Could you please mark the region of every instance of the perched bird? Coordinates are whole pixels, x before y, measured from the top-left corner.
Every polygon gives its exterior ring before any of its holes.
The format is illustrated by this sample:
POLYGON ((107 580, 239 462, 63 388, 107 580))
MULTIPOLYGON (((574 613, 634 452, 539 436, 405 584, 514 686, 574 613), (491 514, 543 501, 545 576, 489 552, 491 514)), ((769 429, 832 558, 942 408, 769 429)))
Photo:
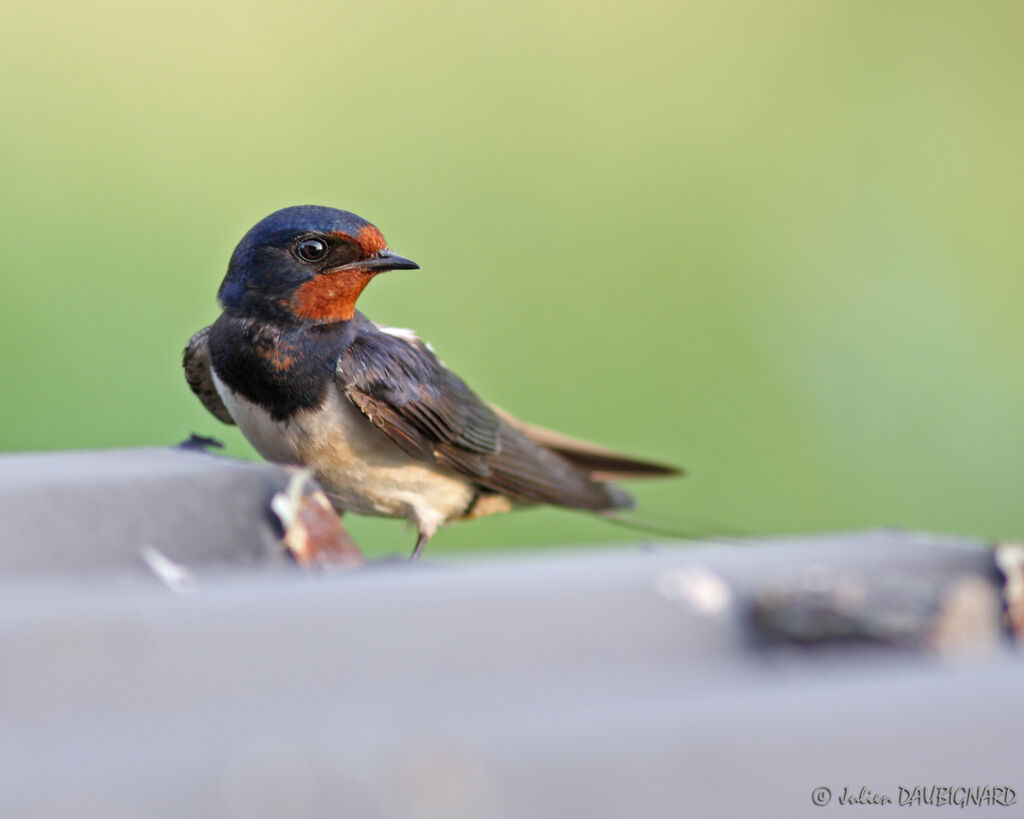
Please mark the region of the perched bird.
POLYGON ((631 506, 633 499, 607 479, 678 474, 676 469, 642 461, 520 422, 483 401, 412 332, 376 324, 354 309, 361 291, 383 271, 419 268, 416 263, 389 250, 379 229, 351 212, 305 205, 278 210, 255 225, 235 248, 218 295, 223 312, 217 320, 191 337, 183 355, 187 383, 209 411, 224 423, 235 424, 266 460, 309 466, 338 510, 410 520, 419 532, 413 558, 441 525, 540 503, 605 513, 631 506))

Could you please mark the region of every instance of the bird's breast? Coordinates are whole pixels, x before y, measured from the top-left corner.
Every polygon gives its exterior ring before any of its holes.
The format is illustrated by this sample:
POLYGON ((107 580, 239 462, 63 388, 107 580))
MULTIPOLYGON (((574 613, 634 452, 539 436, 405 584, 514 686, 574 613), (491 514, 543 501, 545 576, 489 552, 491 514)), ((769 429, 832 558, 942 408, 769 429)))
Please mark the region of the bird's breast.
POLYGON ((473 501, 475 489, 467 479, 444 467, 414 459, 403 451, 369 421, 366 416, 332 384, 320 406, 298 411, 285 420, 276 420, 267 410, 228 388, 213 370, 214 383, 223 401, 240 429, 260 455, 271 461, 308 466, 341 511, 405 518, 432 532, 438 525, 460 517, 473 501))

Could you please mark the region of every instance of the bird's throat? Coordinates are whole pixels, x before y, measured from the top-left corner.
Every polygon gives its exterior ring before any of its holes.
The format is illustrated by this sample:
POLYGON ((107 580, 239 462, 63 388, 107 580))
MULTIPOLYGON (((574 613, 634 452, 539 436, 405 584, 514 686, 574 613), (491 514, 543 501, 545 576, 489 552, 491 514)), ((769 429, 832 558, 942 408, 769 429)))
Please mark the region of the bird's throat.
POLYGON ((359 295, 377 272, 357 269, 349 269, 321 274, 297 288, 291 299, 290 305, 295 314, 305 319, 318 322, 326 322, 348 321, 354 316, 356 302, 359 295))

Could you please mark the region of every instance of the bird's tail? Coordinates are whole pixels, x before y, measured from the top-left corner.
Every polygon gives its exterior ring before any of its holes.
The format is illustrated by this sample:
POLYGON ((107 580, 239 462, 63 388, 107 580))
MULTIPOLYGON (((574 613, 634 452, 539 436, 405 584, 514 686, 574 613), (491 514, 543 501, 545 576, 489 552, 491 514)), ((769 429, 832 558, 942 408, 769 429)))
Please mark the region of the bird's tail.
POLYGON ((604 492, 608 499, 608 507, 601 513, 606 514, 613 514, 634 508, 635 504, 635 500, 633 496, 614 484, 606 483, 608 484, 601 484, 601 488, 604 492))
POLYGON ((539 445, 554 452, 577 468, 587 473, 593 481, 603 482, 643 478, 683 476, 685 472, 679 468, 628 455, 603 446, 575 438, 541 427, 523 422, 496 406, 491 405, 492 410, 511 426, 539 445))
POLYGON ((611 509, 600 512, 601 517, 611 524, 661 537, 708 543, 728 543, 733 545, 752 541, 752 534, 717 521, 703 520, 699 521, 691 520, 684 521, 645 512, 643 516, 637 515, 629 507, 611 509))

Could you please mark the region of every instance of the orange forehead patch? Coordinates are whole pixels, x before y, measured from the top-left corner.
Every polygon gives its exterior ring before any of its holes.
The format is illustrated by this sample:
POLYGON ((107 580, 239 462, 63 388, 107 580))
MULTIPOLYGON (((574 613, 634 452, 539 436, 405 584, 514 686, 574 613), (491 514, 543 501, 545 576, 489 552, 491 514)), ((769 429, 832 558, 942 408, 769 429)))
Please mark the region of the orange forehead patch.
POLYGON ((320 275, 297 288, 291 300, 291 307, 295 314, 306 319, 323 322, 348 321, 354 316, 356 300, 376 272, 357 269, 348 269, 320 275))
POLYGON ((383 250, 387 247, 386 241, 380 231, 374 226, 368 224, 361 229, 356 239, 366 256, 371 256, 383 250))
POLYGON ((386 241, 379 229, 369 223, 359 230, 358 236, 353 238, 350 234, 340 231, 331 234, 333 237, 355 242, 361 249, 364 257, 369 257, 374 255, 387 247, 386 241))

